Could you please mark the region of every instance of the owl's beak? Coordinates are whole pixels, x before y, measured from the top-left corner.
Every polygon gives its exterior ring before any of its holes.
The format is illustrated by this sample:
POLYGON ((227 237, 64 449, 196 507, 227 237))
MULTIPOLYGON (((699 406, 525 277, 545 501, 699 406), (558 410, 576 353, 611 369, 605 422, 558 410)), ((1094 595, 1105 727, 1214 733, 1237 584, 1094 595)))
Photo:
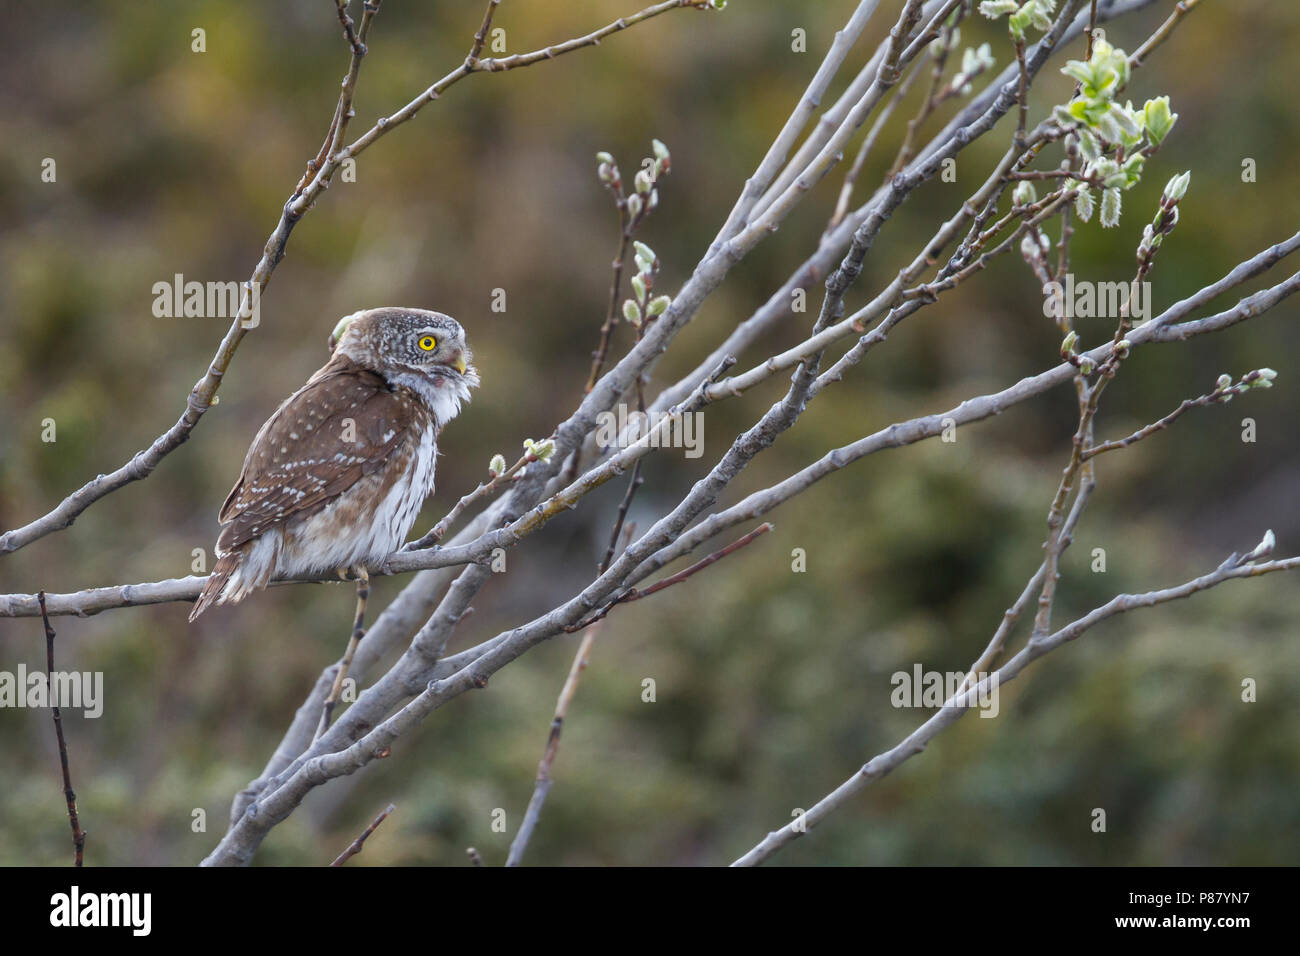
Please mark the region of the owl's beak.
POLYGON ((457 354, 451 365, 459 373, 463 375, 467 369, 467 364, 463 355, 464 354, 457 354))

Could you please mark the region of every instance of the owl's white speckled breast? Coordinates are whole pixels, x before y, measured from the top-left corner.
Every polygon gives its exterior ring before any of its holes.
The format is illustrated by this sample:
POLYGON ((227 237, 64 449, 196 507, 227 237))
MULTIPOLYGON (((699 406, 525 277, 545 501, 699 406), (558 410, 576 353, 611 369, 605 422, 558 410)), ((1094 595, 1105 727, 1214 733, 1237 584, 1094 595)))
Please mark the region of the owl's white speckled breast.
POLYGON ((436 454, 436 427, 431 421, 393 453, 386 467, 361 479, 324 509, 309 517, 293 519, 288 524, 279 560, 279 572, 290 575, 314 574, 362 563, 373 563, 389 556, 405 542, 426 498, 433 492, 436 454))

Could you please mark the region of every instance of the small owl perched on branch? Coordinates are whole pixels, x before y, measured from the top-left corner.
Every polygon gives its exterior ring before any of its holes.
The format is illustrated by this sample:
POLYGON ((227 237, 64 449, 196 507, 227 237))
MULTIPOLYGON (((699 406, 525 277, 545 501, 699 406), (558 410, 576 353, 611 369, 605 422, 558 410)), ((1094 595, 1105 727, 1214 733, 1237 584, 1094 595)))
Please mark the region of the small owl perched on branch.
POLYGON ((276 410, 259 431, 248 452, 240 476, 218 514, 222 529, 215 548, 218 560, 188 619, 193 622, 209 605, 237 602, 278 576, 315 575, 380 561, 402 546, 427 496, 433 493, 438 433, 459 411, 479 382, 461 326, 452 317, 432 311, 388 307, 359 312, 340 321, 331 337, 332 358, 276 410))

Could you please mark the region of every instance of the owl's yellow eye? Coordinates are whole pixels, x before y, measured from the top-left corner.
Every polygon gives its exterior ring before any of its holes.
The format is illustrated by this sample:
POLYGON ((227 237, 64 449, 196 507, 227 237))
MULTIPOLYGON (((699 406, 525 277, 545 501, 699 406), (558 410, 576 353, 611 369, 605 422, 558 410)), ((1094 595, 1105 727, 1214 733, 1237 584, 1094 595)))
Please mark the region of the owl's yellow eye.
POLYGON ((425 351, 431 351, 435 349, 437 344, 436 339, 432 336, 427 335, 420 338, 418 343, 420 348, 425 351))

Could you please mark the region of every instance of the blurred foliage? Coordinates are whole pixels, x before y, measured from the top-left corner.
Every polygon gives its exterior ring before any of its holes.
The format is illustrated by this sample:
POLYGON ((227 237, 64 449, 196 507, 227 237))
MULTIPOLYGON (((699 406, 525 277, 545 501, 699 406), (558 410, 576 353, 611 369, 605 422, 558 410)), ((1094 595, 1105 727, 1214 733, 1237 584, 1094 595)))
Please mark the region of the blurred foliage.
MULTIPOLYGON (((257 425, 321 362, 334 319, 362 307, 405 303, 449 311, 467 325, 485 385, 446 434, 431 522, 480 478, 491 455, 548 433, 578 397, 604 307, 616 226, 592 158, 606 148, 631 170, 656 135, 673 148, 673 172, 644 236, 665 263, 659 288, 674 290, 707 244, 849 8, 849 3, 733 2, 721 16, 682 11, 526 72, 472 77, 360 158, 356 183, 337 183, 298 227, 213 411, 151 478, 99 502, 69 528, 0 561, 3 591, 62 590, 183 575, 216 537, 215 515, 257 425), (790 52, 792 29, 807 30, 809 54, 790 52), (507 290, 507 312, 488 309, 496 288, 507 290)), ((774 513, 775 532, 703 576, 610 616, 567 722, 553 790, 527 859, 550 864, 714 864, 730 860, 924 719, 888 704, 892 672, 966 667, 1033 569, 1075 411, 1064 389, 940 442, 870 456, 774 513), (791 573, 791 549, 807 550, 807 573, 791 573), (641 702, 643 678, 655 678, 657 702, 641 702)), ((11 98, 0 125, 0 528, 30 521, 91 475, 116 466, 173 422, 227 324, 220 320, 154 318, 155 281, 244 279, 328 122, 346 52, 328 1, 76 5, 19 0, 0 69, 11 98), (57 159, 57 184, 39 181, 42 158, 57 159), (207 53, 190 52, 193 28, 206 29, 207 53), (43 419, 57 421, 57 443, 41 442, 43 419)), ((1297 863, 1300 663, 1295 580, 1276 575, 1107 623, 1003 689, 1000 720, 968 719, 778 859, 794 863, 1297 863), (1240 702, 1242 678, 1259 680, 1259 703, 1240 702), (1107 809, 1108 833, 1090 832, 1094 807, 1107 809)), ((233 794, 259 771, 316 675, 343 650, 353 599, 345 587, 279 588, 188 626, 182 604, 57 620, 59 666, 106 673, 104 717, 64 716, 91 864, 195 863, 215 845, 233 794), (207 812, 207 833, 191 832, 195 809, 207 812)), ((1224 334, 1137 352, 1106 396, 1099 432, 1119 436, 1211 387, 1219 372, 1278 367, 1278 388, 1195 414, 1134 449, 1099 460, 1100 489, 1065 564, 1058 621, 1123 591, 1165 586, 1206 570, 1274 527, 1283 553, 1298 542, 1294 303, 1224 334), (1258 442, 1240 442, 1241 417, 1258 420, 1258 442), (1107 573, 1089 571, 1095 547, 1107 549, 1107 573)), ((1193 185, 1153 274, 1157 310, 1295 230, 1294 3, 1203 4, 1133 78, 1134 99, 1169 93, 1181 122, 1126 201, 1121 229, 1079 228, 1074 246, 1079 277, 1127 279, 1139 233, 1169 175, 1191 168, 1193 185), (1257 161, 1258 182, 1240 181, 1244 157, 1257 161)), ((399 742, 392 757, 318 792, 265 842, 260 864, 319 864, 330 860, 391 799, 398 808, 352 864, 463 864, 469 844, 499 864, 525 805, 575 636, 542 646, 399 742), (495 807, 507 810, 508 833, 491 832, 495 807)), ((729 501, 889 422, 941 409, 1055 363, 1058 339, 1025 267, 1011 256, 899 330, 741 478, 729 501)), ((461 61, 482 4, 390 1, 377 18, 357 97, 357 133, 461 61)), ((48 713, 0 711, 0 863, 65 864, 71 852, 48 713)), ((524 621, 590 579, 621 490, 607 487, 598 502, 510 554, 511 575, 484 588, 456 646, 524 621)), ((765 298, 814 245, 839 187, 834 176, 713 295, 655 374, 669 382, 765 298)), ((1006 124, 962 154, 957 184, 928 183, 892 218, 849 305, 891 277, 1004 147, 1006 124)), ((534 49, 631 11, 627 2, 507 3, 498 14, 511 51, 534 49)), ((631 519, 643 526, 690 485, 700 464, 657 455, 631 519)), ((778 393, 777 381, 708 412, 706 463, 778 393)), ((39 621, 0 623, 0 669, 43 665, 39 621)), ((1164 1, 1107 29, 1115 45, 1133 50, 1172 7, 1164 1)), ((1001 68, 1010 53, 1001 28, 969 22, 963 43, 991 42, 1001 68)), ((1067 96, 1068 81, 1049 69, 1034 96, 1035 116, 1067 96)), ((792 345, 806 324, 791 321, 761 347, 792 345)), ((1096 320, 1080 323, 1085 345, 1110 332, 1096 320)), ((402 582, 383 580, 371 605, 382 606, 402 582)), ((912 107, 900 109, 884 141, 895 142, 912 107)), ((862 180, 884 175, 885 149, 862 180)))

